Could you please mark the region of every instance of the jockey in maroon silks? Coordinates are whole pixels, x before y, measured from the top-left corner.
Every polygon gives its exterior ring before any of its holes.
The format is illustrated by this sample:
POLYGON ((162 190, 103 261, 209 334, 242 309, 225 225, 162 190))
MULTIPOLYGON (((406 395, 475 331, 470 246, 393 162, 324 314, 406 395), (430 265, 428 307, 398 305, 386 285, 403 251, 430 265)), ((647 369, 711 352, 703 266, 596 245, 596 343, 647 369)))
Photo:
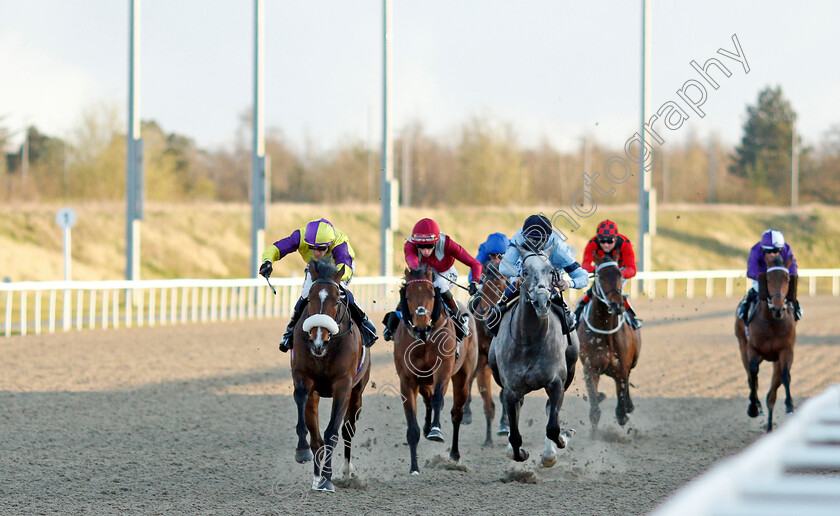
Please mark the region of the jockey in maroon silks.
MULTIPOLYGON (((469 334, 468 315, 460 313, 450 289, 457 280, 458 275, 454 265, 456 259, 470 268, 472 274, 468 289, 471 296, 477 293, 476 281, 481 277, 482 265, 449 236, 441 233, 437 223, 433 219, 423 218, 415 224, 411 236, 404 246, 405 259, 409 268, 416 269, 423 265, 435 270, 436 276, 433 283, 435 288, 440 290, 441 296, 455 322, 457 340, 461 340, 469 334)), ((383 336, 386 341, 391 340, 403 314, 397 314, 397 310, 386 315, 383 321, 386 327, 383 331, 383 336)))
POLYGON ((773 229, 768 229, 762 235, 761 239, 751 249, 747 264, 747 277, 753 280, 753 285, 739 304, 737 312, 738 315, 748 326, 751 306, 758 300, 758 275, 767 271, 765 255, 777 257, 780 264, 784 264, 790 261, 789 272, 789 284, 787 299, 794 307, 794 316, 797 321, 801 319, 802 313, 797 297, 798 271, 796 259, 790 245, 786 243, 783 235, 780 231, 773 229))
MULTIPOLYGON (((346 234, 335 228, 328 220, 322 218, 310 221, 304 227, 294 230, 291 235, 276 242, 267 248, 263 254, 259 274, 267 278, 272 274, 272 263, 297 250, 306 263, 314 259, 319 260, 328 256, 336 266, 345 265, 340 284, 342 292, 346 297, 351 316, 359 327, 365 346, 370 347, 377 339, 376 328, 361 308, 356 304, 353 294, 347 287, 354 273, 355 253, 346 234)), ((294 328, 308 302, 308 296, 313 281, 307 267, 301 296, 295 305, 292 317, 279 346, 280 351, 287 352, 291 347, 294 328)))
MULTIPOLYGON (((634 251, 630 240, 618 231, 616 224, 610 220, 604 220, 598 225, 596 236, 590 239, 585 248, 581 264, 582 268, 591 273, 595 272, 594 257, 602 259, 606 253, 618 251, 618 257, 617 261, 624 280, 630 279, 636 275, 637 270, 634 251)), ((580 322, 585 306, 590 300, 592 292, 591 287, 581 299, 575 311, 576 321, 580 322)), ((642 322, 636 315, 627 297, 625 295, 625 308, 629 315, 632 326, 636 329, 641 328, 642 322)))

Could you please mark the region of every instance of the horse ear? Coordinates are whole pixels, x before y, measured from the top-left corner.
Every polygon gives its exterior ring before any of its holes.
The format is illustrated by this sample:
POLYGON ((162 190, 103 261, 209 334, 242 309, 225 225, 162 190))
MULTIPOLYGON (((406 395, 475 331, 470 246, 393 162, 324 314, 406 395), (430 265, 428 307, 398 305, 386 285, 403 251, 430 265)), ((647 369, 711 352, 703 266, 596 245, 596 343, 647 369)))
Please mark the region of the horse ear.
POLYGON ((407 266, 404 270, 404 274, 407 278, 410 275, 411 271, 407 266))
POLYGON ((792 263, 793 259, 792 255, 788 260, 784 262, 784 267, 789 269, 792 263))
POLYGON ((338 283, 342 278, 346 269, 346 264, 342 264, 337 268, 337 272, 333 275, 332 279, 336 282, 338 283))
POLYGON ((309 262, 307 267, 311 277, 314 279, 317 279, 317 269, 315 266, 315 261, 314 259, 309 262))

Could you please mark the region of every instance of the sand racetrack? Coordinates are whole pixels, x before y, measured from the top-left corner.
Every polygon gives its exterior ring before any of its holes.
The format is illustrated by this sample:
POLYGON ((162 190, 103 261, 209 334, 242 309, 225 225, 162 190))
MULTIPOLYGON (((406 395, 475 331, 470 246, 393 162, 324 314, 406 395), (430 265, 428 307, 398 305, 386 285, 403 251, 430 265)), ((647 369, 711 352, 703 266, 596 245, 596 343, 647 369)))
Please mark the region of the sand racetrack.
MULTIPOLYGON (((473 387, 473 424, 461 429, 461 463, 457 468, 448 462, 448 445, 420 439, 421 476, 409 477, 403 408, 389 386, 397 384, 390 344, 380 340, 374 348, 372 375, 353 449, 358 479, 334 494, 311 492, 312 466, 293 462, 295 413, 287 356, 275 348, 286 321, 271 320, 33 335, 0 340, 0 512, 7 514, 402 514, 486 513, 491 514, 644 514, 719 459, 735 454, 762 435, 766 417, 747 418, 747 385, 732 329, 736 299, 657 300, 636 302, 645 323, 641 360, 631 376, 636 409, 625 429, 614 423, 615 394, 611 383, 601 383, 607 393, 599 435, 591 438, 581 368, 561 410, 561 419, 578 432, 550 470, 536 465, 544 436, 543 394, 528 396, 522 417, 524 444, 533 457, 522 466, 505 457, 506 438, 495 437, 495 447, 483 450, 484 419, 477 387, 473 387)), ((800 324, 791 387, 796 405, 840 379, 840 297, 802 298, 805 318, 800 324)), ((764 399, 771 368, 765 364, 761 371, 759 396, 764 399)), ((450 398, 445 400, 444 437, 451 438, 450 398)), ((784 425, 783 403, 776 403, 776 422, 784 425)), ((322 401, 321 422, 325 427, 329 400, 322 401)), ((337 478, 341 478, 341 460, 336 460, 337 478)))

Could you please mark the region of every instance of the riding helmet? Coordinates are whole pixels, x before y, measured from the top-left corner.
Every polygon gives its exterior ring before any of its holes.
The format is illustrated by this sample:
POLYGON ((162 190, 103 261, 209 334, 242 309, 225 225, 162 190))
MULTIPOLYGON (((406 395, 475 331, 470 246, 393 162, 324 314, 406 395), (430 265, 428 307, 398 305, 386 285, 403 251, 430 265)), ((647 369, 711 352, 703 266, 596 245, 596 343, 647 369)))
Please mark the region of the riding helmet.
POLYGON ((767 249, 782 249, 785 245, 785 241, 783 236, 781 232, 777 230, 773 229, 768 229, 762 234, 761 243, 762 248, 767 249))
POLYGON ((440 230, 438 224, 433 220, 429 218, 424 218, 417 222, 412 230, 411 241, 416 244, 432 244, 438 242, 440 235, 440 230))
POLYGON ((539 249, 543 247, 548 240, 552 231, 551 224, 548 218, 543 215, 533 215, 528 217, 523 225, 522 231, 522 235, 539 249))
POLYGON ((598 225, 597 230, 597 236, 600 238, 613 238, 617 237, 619 233, 616 225, 613 221, 609 220, 604 220, 598 225))
POLYGON ((304 241, 309 247, 324 249, 329 248, 335 240, 336 236, 334 226, 327 220, 323 218, 310 221, 305 227, 304 241))

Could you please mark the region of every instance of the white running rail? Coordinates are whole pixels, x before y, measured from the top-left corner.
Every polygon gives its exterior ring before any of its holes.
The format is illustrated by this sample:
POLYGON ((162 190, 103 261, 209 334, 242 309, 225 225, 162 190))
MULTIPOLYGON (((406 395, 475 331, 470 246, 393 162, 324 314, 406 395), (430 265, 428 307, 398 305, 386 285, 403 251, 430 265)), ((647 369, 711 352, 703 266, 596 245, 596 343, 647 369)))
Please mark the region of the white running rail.
MULTIPOLYGON (((280 278, 270 280, 277 290, 277 296, 272 295, 263 278, 250 279, 212 280, 189 279, 171 280, 76 282, 34 282, 0 283, 0 333, 6 336, 84 328, 112 328, 177 323, 288 317, 298 297, 302 283, 301 278, 280 278)), ((712 270, 708 271, 660 271, 639 273, 630 283, 630 297, 638 297, 642 291, 651 299, 664 292, 665 297, 694 297, 699 290, 707 297, 739 295, 750 287, 743 270, 712 270)), ((380 312, 390 310, 396 306, 401 277, 355 277, 349 285, 360 306, 366 311, 380 312)), ((799 295, 840 294, 840 269, 800 269, 799 295)), ((583 291, 572 290, 567 292, 567 300, 572 305, 583 291)), ((453 289, 459 299, 466 299, 466 293, 461 289, 453 289)))
POLYGON ((807 400, 785 423, 734 457, 724 460, 677 492, 673 497, 653 512, 650 516, 769 516, 786 515, 809 516, 840 514, 840 384, 836 384, 817 396, 807 400))

